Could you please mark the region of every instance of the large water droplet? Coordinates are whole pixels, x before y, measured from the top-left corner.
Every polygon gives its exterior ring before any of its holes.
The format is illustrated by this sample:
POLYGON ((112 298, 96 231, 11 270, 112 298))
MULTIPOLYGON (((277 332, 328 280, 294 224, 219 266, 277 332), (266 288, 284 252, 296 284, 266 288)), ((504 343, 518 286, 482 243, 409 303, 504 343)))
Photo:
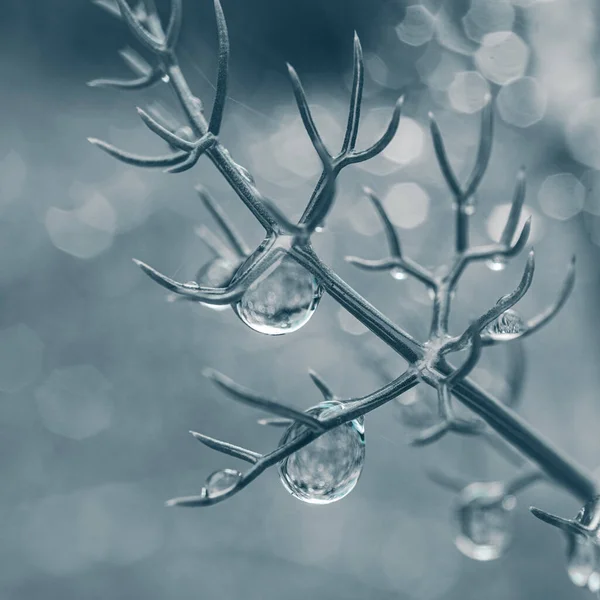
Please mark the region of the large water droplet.
POLYGON ((252 283, 234 308, 241 320, 254 330, 269 335, 280 335, 298 330, 307 323, 317 307, 323 292, 314 276, 307 271, 288 256, 284 256, 281 260, 270 267, 256 281, 252 283))
MULTIPOLYGON (((227 286, 236 272, 240 265, 240 261, 232 260, 219 256, 204 264, 198 271, 196 275, 196 283, 202 287, 210 287, 219 288, 227 286)), ((201 303, 202 305, 217 311, 227 310, 230 305, 216 305, 201 303)))
POLYGON ((211 498, 217 498, 231 491, 237 486, 242 475, 239 471, 231 469, 223 469, 213 473, 207 478, 205 487, 207 495, 211 498))
POLYGON ((460 493, 457 515, 459 530, 455 543, 459 551, 469 558, 480 561, 489 561, 499 558, 507 548, 511 540, 511 513, 516 503, 514 496, 506 496, 504 487, 500 482, 482 483, 478 482, 469 485, 460 493))
POLYGON ((501 255, 497 255, 490 259, 491 260, 486 261, 486 265, 490 270, 495 271, 501 271, 505 269, 507 264, 507 261, 505 257, 501 255))
MULTIPOLYGON (((284 487, 295 497, 305 502, 315 504, 328 504, 343 498, 353 490, 361 474, 364 462, 365 452, 363 419, 361 418, 344 424, 329 431, 281 462, 279 466, 279 474, 284 487)), ((327 417, 342 409, 343 403, 336 401, 326 401, 308 410, 308 414, 318 417, 327 417)), ((282 445, 306 431, 305 425, 293 424, 285 433, 280 443, 282 445)))
POLYGON ((596 592, 600 590, 600 548, 590 539, 578 535, 572 537, 569 542, 567 572, 573 584, 579 587, 588 587, 592 592, 596 592))
POLYGON ((513 309, 509 309, 503 313, 494 321, 488 326, 488 331, 493 335, 494 339, 503 340, 510 340, 519 336, 525 329, 525 324, 519 313, 513 309))

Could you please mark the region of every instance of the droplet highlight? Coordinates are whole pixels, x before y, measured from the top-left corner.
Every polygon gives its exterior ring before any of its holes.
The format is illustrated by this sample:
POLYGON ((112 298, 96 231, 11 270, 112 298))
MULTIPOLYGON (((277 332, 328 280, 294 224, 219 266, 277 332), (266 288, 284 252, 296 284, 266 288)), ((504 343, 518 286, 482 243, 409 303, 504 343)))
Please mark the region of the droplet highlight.
POLYGON ((501 271, 505 269, 507 264, 507 260, 504 256, 498 255, 487 261, 486 262, 486 266, 492 271, 501 271))
MULTIPOLYGON (((361 474, 365 457, 364 420, 360 418, 341 425, 325 433, 303 448, 288 457, 279 464, 280 480, 289 493, 301 501, 313 504, 327 504, 340 500, 349 494, 355 487, 361 474)), ((343 403, 336 401, 326 401, 310 409, 306 412, 314 417, 326 418, 343 409, 343 403)), ((294 424, 288 428, 279 445, 285 444, 306 432, 306 427, 301 424, 294 424)))

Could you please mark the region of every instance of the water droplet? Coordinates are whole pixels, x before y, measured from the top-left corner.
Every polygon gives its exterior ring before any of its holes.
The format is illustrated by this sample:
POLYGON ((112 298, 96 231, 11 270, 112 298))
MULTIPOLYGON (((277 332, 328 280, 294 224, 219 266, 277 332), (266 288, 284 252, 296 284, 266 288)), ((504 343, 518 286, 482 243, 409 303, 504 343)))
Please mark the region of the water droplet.
POLYGON ((503 313, 494 321, 488 326, 488 331, 495 339, 504 341, 513 339, 523 332, 525 329, 525 324, 519 313, 513 309, 509 309, 503 313))
MULTIPOLYGON (((236 272, 240 265, 240 262, 219 256, 208 262, 199 269, 196 275, 196 285, 204 287, 213 287, 217 288, 227 286, 236 272)), ((202 303, 202 305, 217 311, 227 310, 230 305, 214 305, 202 303)))
POLYGON ((264 272, 257 280, 252 283, 234 308, 241 320, 254 330, 269 335, 280 335, 298 330, 307 323, 317 307, 322 295, 322 290, 314 276, 307 271, 287 255, 264 272))
POLYGON ((467 202, 463 207, 463 211, 465 215, 470 216, 474 215, 476 210, 476 204, 473 198, 472 198, 467 201, 467 202))
POLYGON ((242 475, 239 471, 231 469, 223 469, 213 473, 206 479, 206 493, 211 498, 217 498, 231 491, 237 486, 242 475))
POLYGON ((592 592, 596 592, 600 590, 600 549, 592 540, 582 536, 576 535, 569 538, 567 573, 573 584, 579 587, 588 587, 592 592))
POLYGON ((325 231, 325 223, 321 223, 321 224, 316 226, 314 230, 316 234, 317 233, 321 233, 325 231))
POLYGON ((408 277, 407 276, 406 272, 402 269, 398 267, 395 267, 390 270, 390 276, 396 280, 404 280, 408 277))
POLYGON ((169 83, 170 81, 170 76, 168 74, 164 74, 161 78, 161 80, 165 83, 169 83))
POLYGON ((490 270, 495 271, 501 271, 505 269, 507 264, 507 260, 504 256, 498 255, 487 261, 486 260, 486 265, 490 270))
POLYGON ((515 496, 506 496, 504 487, 500 482, 482 483, 478 482, 469 485, 461 492, 456 513, 459 529, 455 544, 459 551, 469 558, 480 561, 489 561, 499 558, 507 548, 511 540, 511 513, 516 504, 515 496))
MULTIPOLYGON (((284 487, 297 499, 313 504, 328 504, 343 498, 353 490, 362 472, 365 454, 364 431, 363 419, 361 418, 344 424, 329 431, 281 462, 279 466, 279 474, 284 487)), ((343 403, 336 401, 326 401, 310 409, 306 412, 317 417, 327 417, 342 409, 343 403)), ((306 431, 302 424, 294 424, 288 428, 280 443, 281 446, 306 431)))

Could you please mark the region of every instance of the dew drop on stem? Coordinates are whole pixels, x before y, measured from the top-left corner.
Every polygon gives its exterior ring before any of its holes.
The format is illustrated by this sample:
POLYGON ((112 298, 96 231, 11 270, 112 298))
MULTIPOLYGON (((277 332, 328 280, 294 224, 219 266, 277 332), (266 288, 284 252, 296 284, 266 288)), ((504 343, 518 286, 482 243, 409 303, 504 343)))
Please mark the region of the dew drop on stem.
POLYGON ((466 487, 460 494, 456 510, 456 517, 458 524, 458 534, 455 540, 455 545, 461 553, 472 559, 480 561, 488 561, 501 557, 509 545, 512 537, 512 512, 516 504, 515 496, 506 495, 504 486, 498 482, 483 483, 477 482, 466 487))
MULTIPOLYGON (((328 431, 303 448, 292 454, 279 464, 279 477, 284 486, 296 499, 313 504, 327 504, 340 500, 349 494, 355 487, 362 471, 365 456, 364 425, 363 419, 359 418, 328 431)), ((308 414, 323 418, 331 416, 342 409, 343 403, 336 401, 326 401, 308 410, 308 414)), ((303 424, 292 424, 285 433, 280 443, 281 446, 306 431, 303 424)))
POLYGON ((229 469, 224 469, 212 473, 207 479, 205 489, 209 498, 217 498, 231 491, 237 486, 242 475, 237 470, 229 469))
POLYGON ((322 295, 322 290, 314 276, 288 256, 284 256, 263 273, 259 278, 250 285, 242 297, 234 306, 235 312, 245 324, 255 331, 269 335, 279 335, 296 331, 306 324, 314 313, 322 295))

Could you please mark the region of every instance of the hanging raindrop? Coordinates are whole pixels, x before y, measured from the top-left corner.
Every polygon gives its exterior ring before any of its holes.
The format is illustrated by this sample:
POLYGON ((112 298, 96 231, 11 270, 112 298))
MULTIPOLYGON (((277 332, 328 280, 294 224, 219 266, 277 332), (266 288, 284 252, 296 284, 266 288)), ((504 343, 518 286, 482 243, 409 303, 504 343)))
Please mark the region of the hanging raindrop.
MULTIPOLYGON (((343 498, 353 490, 362 472, 365 454, 364 429, 364 420, 362 417, 330 430, 279 463, 279 476, 285 488, 296 498, 305 502, 315 504, 328 504, 343 498)), ((323 418, 328 417, 342 409, 343 403, 336 401, 326 401, 308 410, 307 414, 323 418)), ((293 424, 287 430, 280 443, 280 446, 305 433, 306 427, 301 424, 293 424)))
POLYGON ((167 83, 171 82, 170 81, 170 76, 168 74, 164 74, 161 78, 162 82, 167 83))
POLYGON ((505 257, 501 255, 497 255, 492 258, 485 263, 488 268, 493 271, 501 271, 505 269, 507 264, 507 261, 505 257))
POLYGON ((459 529, 455 544, 459 551, 469 558, 480 561, 488 561, 498 559, 504 552, 510 543, 512 537, 511 528, 512 524, 511 513, 517 504, 514 496, 506 495, 504 486, 498 482, 485 483, 477 482, 469 485, 460 494, 456 513, 459 529))
POLYGON ((498 340, 507 341, 515 338, 524 332, 526 326, 522 318, 518 312, 513 309, 509 309, 504 312, 488 326, 488 331, 494 339, 498 340))
POLYGON ((298 330, 307 323, 317 307, 322 295, 322 290, 314 276, 285 254, 282 259, 275 263, 250 285, 242 297, 234 306, 235 311, 243 322, 255 331, 269 335, 280 335, 298 330))
MULTIPOLYGON (((219 288, 226 287, 229 283, 242 262, 236 260, 218 256, 205 264, 199 269, 196 275, 196 282, 198 286, 205 287, 219 288)), ((217 311, 227 310, 230 305, 215 305, 201 302, 202 305, 217 311)))
POLYGON ((405 271, 399 267, 393 267, 390 271, 390 275, 396 280, 404 280, 408 277, 405 271))
POLYGON ((239 471, 231 469, 223 469, 213 473, 207 478, 205 487, 208 497, 213 498, 217 498, 233 490, 238 484, 242 475, 239 471))

